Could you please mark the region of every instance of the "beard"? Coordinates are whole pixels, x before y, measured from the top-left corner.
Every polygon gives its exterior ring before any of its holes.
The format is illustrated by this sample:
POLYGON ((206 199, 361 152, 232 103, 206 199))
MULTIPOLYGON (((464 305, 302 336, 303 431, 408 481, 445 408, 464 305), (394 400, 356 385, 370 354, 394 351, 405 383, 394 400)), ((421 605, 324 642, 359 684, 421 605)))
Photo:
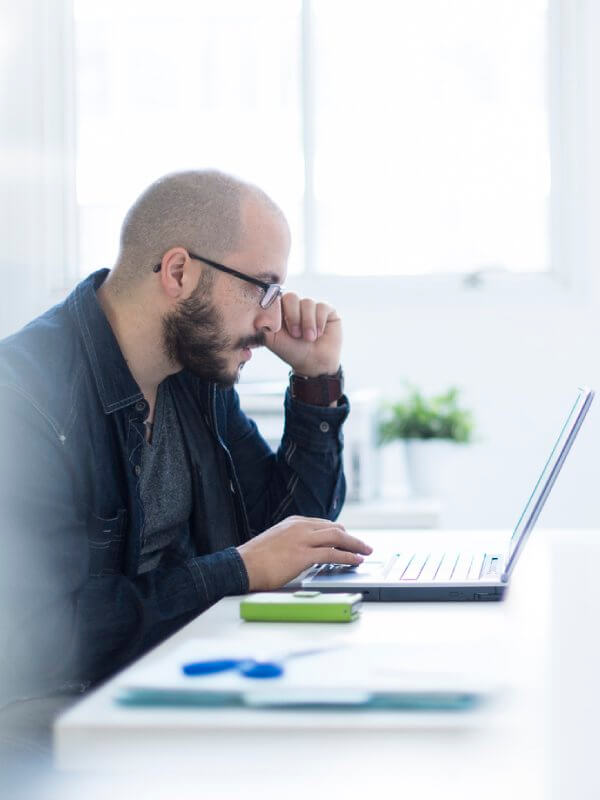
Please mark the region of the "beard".
POLYGON ((163 317, 163 338, 165 352, 170 361, 176 363, 199 378, 217 383, 221 388, 230 388, 238 381, 244 362, 240 362, 233 371, 228 365, 228 354, 241 348, 264 345, 265 337, 263 333, 255 334, 235 341, 226 334, 222 318, 215 306, 211 302, 209 290, 200 283, 188 299, 180 301, 175 309, 163 317))

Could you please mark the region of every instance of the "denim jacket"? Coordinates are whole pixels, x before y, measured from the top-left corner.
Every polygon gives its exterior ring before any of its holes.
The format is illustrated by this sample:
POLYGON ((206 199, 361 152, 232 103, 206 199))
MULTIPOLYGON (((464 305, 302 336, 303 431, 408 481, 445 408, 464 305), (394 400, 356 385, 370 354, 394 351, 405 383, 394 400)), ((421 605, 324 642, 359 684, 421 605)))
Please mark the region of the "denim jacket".
POLYGON ((95 294, 108 272, 100 269, 78 285, 66 300, 0 343, 0 532, 3 553, 0 569, 0 699, 89 686, 126 664, 223 597, 248 591, 248 576, 236 546, 292 514, 336 519, 344 502, 345 484, 342 469, 342 424, 349 411, 345 397, 336 408, 310 406, 285 397, 285 431, 278 451, 274 454, 241 408, 236 390, 223 390, 184 371, 169 378, 192 473, 193 509, 186 535, 194 547, 188 557, 170 554, 153 571, 137 575, 143 518, 138 486, 147 404, 126 363, 95 294), (208 438, 198 435, 199 425, 207 426, 220 470, 203 470, 206 454, 195 444, 208 438), (225 503, 233 505, 234 530, 221 532, 219 521, 225 503))

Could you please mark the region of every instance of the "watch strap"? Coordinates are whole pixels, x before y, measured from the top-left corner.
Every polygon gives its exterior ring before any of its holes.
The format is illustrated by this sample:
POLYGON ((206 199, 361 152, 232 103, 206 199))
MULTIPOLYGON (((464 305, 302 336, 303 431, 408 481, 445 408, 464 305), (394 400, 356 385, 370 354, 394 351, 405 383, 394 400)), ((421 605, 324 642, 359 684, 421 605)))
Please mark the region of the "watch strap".
POLYGON ((333 402, 339 400, 343 394, 344 386, 344 378, 341 366, 333 376, 325 374, 314 377, 305 376, 294 372, 290 373, 290 390, 292 398, 308 404, 320 406, 328 406, 333 402))

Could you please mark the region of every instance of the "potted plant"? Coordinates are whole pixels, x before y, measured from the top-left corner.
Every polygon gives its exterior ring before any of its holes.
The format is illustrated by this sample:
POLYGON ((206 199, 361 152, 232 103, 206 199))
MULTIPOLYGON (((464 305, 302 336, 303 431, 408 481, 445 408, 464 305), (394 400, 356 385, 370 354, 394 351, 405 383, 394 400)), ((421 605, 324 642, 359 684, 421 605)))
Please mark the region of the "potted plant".
POLYGON ((383 408, 378 426, 378 441, 380 445, 387 445, 398 440, 404 444, 408 481, 413 494, 423 496, 437 496, 444 470, 448 468, 449 458, 453 445, 470 443, 473 439, 474 425, 472 412, 459 405, 459 389, 452 387, 442 394, 427 397, 415 387, 407 386, 406 396, 401 400, 387 405, 383 408))

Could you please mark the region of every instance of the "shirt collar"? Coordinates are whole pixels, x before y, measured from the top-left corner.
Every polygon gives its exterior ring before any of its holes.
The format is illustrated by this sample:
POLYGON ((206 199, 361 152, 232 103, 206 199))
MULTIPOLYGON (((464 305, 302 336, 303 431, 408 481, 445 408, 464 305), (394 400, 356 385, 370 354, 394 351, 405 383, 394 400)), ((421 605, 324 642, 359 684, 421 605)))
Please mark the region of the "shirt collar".
POLYGON ((79 327, 105 414, 109 414, 143 399, 143 394, 131 373, 124 358, 112 329, 98 301, 96 292, 109 273, 109 269, 102 269, 93 273, 76 286, 67 299, 67 303, 79 327))

